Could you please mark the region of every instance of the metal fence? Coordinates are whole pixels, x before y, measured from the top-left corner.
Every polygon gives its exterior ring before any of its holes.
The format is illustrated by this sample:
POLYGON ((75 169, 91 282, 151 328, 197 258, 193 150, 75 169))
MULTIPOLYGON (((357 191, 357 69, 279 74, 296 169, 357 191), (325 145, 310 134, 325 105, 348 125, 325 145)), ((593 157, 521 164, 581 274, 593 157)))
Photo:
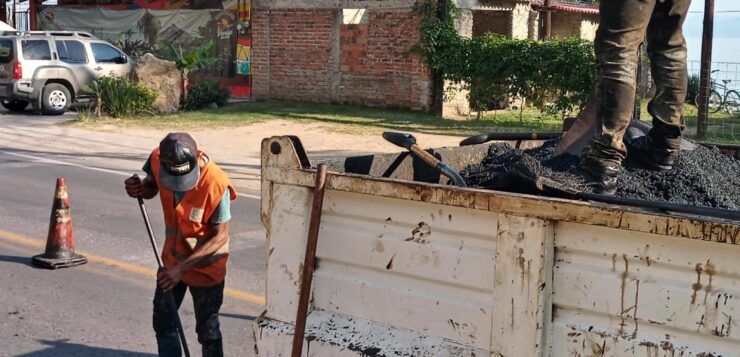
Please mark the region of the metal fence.
MULTIPOLYGON (((729 80, 728 89, 733 89, 737 90, 740 89, 740 63, 728 62, 713 62, 711 66, 713 72, 711 78, 720 84, 722 80, 729 80)), ((688 61, 689 74, 698 76, 700 71, 700 61, 688 61)))
MULTIPOLYGON (((711 75, 709 105, 708 127, 706 140, 712 142, 721 142, 740 143, 740 63, 728 62, 713 62, 711 66, 711 75)), ((689 78, 689 96, 686 100, 690 103, 695 104, 695 97, 699 87, 699 74, 701 65, 700 61, 688 61, 689 78)), ((697 127, 696 121, 698 109, 694 105, 688 104, 684 111, 684 116, 687 120, 688 134, 695 134, 697 127)))

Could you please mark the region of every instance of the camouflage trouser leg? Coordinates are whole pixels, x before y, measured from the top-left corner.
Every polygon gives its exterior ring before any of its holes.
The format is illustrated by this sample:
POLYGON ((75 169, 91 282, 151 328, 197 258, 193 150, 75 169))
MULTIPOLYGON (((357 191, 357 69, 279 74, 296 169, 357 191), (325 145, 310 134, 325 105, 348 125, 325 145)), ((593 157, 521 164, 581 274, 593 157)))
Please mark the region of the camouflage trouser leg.
MULTIPOLYGON (((202 347, 202 357, 223 357, 222 337, 220 329, 219 316, 219 311, 223 301, 224 286, 223 282, 215 286, 209 287, 189 287, 181 281, 172 292, 178 309, 184 298, 185 293, 189 288, 193 300, 198 340, 202 347)), ((170 307, 162 290, 157 288, 155 292, 153 318, 153 324, 157 339, 159 356, 168 357, 178 357, 182 355, 180 340, 170 307)))
POLYGON ((602 0, 600 4, 601 20, 597 33, 595 43, 598 70, 597 97, 599 104, 597 115, 600 121, 594 138, 584 152, 584 162, 596 161, 620 164, 626 155, 626 149, 622 141, 626 129, 633 114, 634 106, 639 45, 648 36, 648 53, 652 62, 652 71, 657 89, 656 96, 650 104, 650 110, 654 118, 655 131, 651 134, 657 146, 677 148, 680 141, 682 104, 686 95, 687 76, 686 65, 686 47, 681 28, 691 0, 602 0))

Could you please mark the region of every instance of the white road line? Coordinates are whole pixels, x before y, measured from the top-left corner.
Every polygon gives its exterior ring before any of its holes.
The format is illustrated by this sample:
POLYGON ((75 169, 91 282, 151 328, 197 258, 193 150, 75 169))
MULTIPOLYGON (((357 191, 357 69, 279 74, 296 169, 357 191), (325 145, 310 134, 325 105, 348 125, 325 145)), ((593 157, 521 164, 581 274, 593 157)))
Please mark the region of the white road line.
MULTIPOLYGON (((121 171, 102 168, 90 166, 64 161, 23 154, 4 151, 0 153, 2 153, 13 156, 20 157, 33 160, 40 163, 51 164, 75 167, 93 171, 95 171, 107 173, 129 177, 132 173, 121 171)), ((257 195, 248 194, 244 193, 237 193, 237 196, 250 198, 257 199, 261 199, 261 197, 257 195)))
POLYGON ((64 161, 52 159, 45 158, 24 154, 9 152, 2 152, 5 154, 13 156, 20 157, 33 160, 40 163, 53 164, 67 166, 71 166, 85 169, 93 171, 103 172, 113 174, 125 176, 130 176, 131 173, 115 170, 101 168, 95 167, 64 161))

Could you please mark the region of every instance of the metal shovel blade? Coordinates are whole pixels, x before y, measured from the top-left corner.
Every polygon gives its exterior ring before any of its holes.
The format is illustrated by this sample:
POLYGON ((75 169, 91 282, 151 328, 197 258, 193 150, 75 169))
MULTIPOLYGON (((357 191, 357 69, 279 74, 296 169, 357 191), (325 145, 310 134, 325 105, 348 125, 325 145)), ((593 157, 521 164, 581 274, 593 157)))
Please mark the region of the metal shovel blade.
POLYGON ((553 156, 564 154, 570 154, 579 156, 581 152, 589 142, 594 135, 596 129, 597 119, 597 110, 598 106, 596 100, 591 98, 584 109, 578 114, 577 118, 573 124, 564 134, 560 142, 554 150, 553 156))

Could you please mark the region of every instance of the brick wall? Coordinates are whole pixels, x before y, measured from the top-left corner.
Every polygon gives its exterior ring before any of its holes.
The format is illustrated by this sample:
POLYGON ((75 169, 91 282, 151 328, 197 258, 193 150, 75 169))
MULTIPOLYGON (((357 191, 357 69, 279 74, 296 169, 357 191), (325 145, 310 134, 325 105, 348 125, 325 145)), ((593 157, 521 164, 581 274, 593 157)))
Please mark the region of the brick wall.
POLYGON ((368 20, 366 24, 342 25, 341 10, 271 10, 269 18, 265 10, 256 9, 253 13, 253 88, 255 97, 358 104, 371 106, 408 108, 415 110, 427 110, 431 103, 431 74, 420 55, 411 52, 418 41, 421 15, 410 10, 368 10, 368 20))
POLYGON ((420 55, 412 52, 413 47, 418 43, 420 15, 411 11, 368 11, 368 25, 341 25, 342 41, 342 58, 340 96, 339 101, 374 106, 411 108, 417 110, 427 110, 431 102, 430 96, 431 74, 420 55))
POLYGON ((329 101, 331 69, 334 14, 333 10, 272 10, 268 19, 266 11, 253 12, 252 34, 253 38, 252 68, 253 78, 253 92, 256 97, 313 101, 329 101))

